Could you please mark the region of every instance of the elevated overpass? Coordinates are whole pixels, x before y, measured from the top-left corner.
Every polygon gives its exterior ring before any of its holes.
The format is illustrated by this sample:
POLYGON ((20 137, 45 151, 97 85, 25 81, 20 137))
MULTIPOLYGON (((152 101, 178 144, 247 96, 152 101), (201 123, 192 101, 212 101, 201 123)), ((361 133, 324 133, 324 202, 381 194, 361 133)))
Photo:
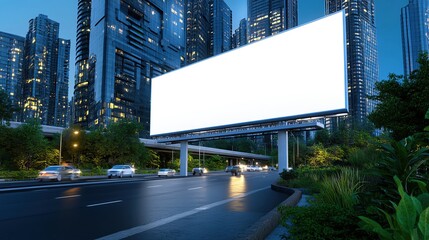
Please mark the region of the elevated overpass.
MULTIPOLYGON (((217 155, 229 158, 238 159, 243 159, 259 161, 267 161, 272 160, 270 156, 263 155, 243 152, 227 150, 207 147, 192 145, 188 145, 188 151, 195 154, 199 153, 209 155, 217 155)), ((180 144, 175 144, 161 143, 156 140, 152 139, 148 139, 140 138, 140 142, 144 144, 148 148, 156 150, 165 151, 180 151, 180 144)), ((41 125, 42 131, 45 136, 52 136, 57 134, 61 134, 65 128, 61 127, 45 125, 41 125)), ((10 127, 15 128, 25 123, 17 122, 10 122, 10 127)))

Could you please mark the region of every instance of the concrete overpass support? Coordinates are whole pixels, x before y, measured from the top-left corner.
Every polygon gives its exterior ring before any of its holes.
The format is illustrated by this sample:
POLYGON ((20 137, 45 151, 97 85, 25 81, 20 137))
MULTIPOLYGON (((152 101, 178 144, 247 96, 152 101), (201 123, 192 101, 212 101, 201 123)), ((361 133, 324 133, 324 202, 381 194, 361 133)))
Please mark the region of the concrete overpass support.
POLYGON ((283 170, 287 170, 289 166, 288 163, 288 131, 279 131, 278 134, 278 161, 279 167, 278 169, 279 173, 283 172, 283 170))
POLYGON ((187 176, 188 162, 188 141, 184 141, 180 142, 180 176, 187 176))

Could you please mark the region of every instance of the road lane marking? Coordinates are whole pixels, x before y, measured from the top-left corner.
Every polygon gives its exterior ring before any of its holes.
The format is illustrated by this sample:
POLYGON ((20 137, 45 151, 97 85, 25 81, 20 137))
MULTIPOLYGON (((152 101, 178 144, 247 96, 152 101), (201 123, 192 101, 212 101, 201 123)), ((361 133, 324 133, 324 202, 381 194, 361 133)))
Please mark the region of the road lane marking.
POLYGON ((195 188, 190 188, 187 190, 191 190, 189 191, 200 189, 204 187, 193 187, 195 188))
POLYGON ((61 199, 72 198, 79 197, 82 195, 70 195, 66 196, 57 197, 54 199, 61 199))
POLYGON ((148 188, 152 188, 161 187, 163 185, 153 185, 151 186, 146 187, 148 188))
POLYGON ((236 196, 220 201, 216 202, 206 205, 181 213, 162 219, 153 222, 145 225, 142 225, 111 234, 97 239, 98 240, 110 240, 123 239, 137 234, 142 233, 151 229, 156 228, 161 226, 183 218, 193 215, 199 212, 213 208, 233 201, 247 196, 270 188, 269 186, 263 188, 254 190, 249 192, 240 194, 236 196))
POLYGON ((87 207, 92 207, 104 205, 118 203, 123 201, 121 200, 115 200, 117 201, 113 201, 100 203, 87 205, 87 207))

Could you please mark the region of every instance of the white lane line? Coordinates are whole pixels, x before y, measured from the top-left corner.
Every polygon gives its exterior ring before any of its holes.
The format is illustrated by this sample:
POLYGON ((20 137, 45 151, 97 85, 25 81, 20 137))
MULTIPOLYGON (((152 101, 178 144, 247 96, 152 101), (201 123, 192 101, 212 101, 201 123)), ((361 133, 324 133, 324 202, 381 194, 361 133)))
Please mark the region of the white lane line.
POLYGON ((92 207, 104 205, 118 203, 123 201, 121 200, 115 200, 117 201, 113 201, 100 203, 87 205, 87 207, 92 207))
POLYGON ((264 190, 271 188, 268 185, 267 187, 251 191, 246 193, 240 194, 231 198, 216 202, 206 205, 181 213, 162 219, 156 221, 148 224, 135 227, 111 234, 97 239, 98 240, 110 240, 123 239, 152 229, 169 223, 189 216, 205 210, 207 210, 230 202, 235 200, 255 193, 264 190))
POLYGON ((152 188, 161 187, 163 185, 153 185, 151 186, 146 187, 148 188, 152 188))
POLYGON ((72 198, 79 197, 82 195, 70 195, 66 196, 57 197, 54 199, 61 199, 72 198))
POLYGON ((191 190, 189 191, 200 189, 204 187, 193 187, 195 188, 190 188, 187 190, 191 190))

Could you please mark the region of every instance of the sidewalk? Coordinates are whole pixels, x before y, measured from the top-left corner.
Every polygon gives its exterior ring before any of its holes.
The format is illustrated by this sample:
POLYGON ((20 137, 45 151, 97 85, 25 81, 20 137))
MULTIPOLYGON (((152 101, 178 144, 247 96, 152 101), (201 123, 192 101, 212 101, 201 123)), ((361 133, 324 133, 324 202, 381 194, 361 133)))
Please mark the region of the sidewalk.
MULTIPOLYGON (((288 233, 287 228, 279 224, 273 231, 272 233, 265 238, 265 240, 277 240, 282 239, 281 236, 283 235, 287 235, 288 233)), ((309 195, 305 195, 303 194, 300 201, 298 202, 297 206, 304 206, 308 205, 308 201, 309 195)))

